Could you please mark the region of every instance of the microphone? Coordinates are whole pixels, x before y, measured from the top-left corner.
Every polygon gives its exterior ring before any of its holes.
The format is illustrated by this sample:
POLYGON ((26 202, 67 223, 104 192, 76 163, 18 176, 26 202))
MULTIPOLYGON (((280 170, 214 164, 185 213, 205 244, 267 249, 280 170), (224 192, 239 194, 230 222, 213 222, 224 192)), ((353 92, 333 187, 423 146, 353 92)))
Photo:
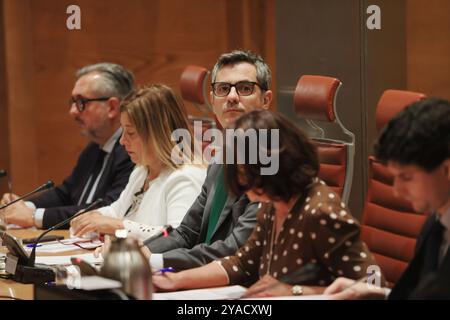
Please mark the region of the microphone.
POLYGON ((146 240, 145 240, 141 246, 145 246, 146 245, 153 240, 158 238, 162 236, 166 238, 169 234, 173 229, 173 228, 171 225, 167 224, 165 225, 164 225, 160 231, 146 240))
POLYGON ((37 238, 34 244, 28 260, 28 266, 30 267, 34 267, 35 265, 35 254, 36 248, 41 239, 47 234, 52 231, 63 226, 68 223, 72 220, 81 215, 93 209, 102 203, 104 199, 100 198, 85 208, 81 210, 74 215, 51 227, 45 231, 38 237, 37 238))
POLYGON ((172 226, 167 224, 168 225, 164 225, 162 229, 156 234, 155 233, 154 237, 161 237, 159 236, 167 237, 169 234, 173 229, 173 227, 172 226))
POLYGON ((8 203, 4 205, 0 206, 0 210, 1 210, 15 203, 28 197, 44 190, 52 188, 54 185, 53 181, 50 180, 48 181, 39 187, 32 191, 20 197, 15 200, 8 203))
POLYGON ((3 169, 0 169, 0 177, 4 177, 7 176, 7 171, 3 169))

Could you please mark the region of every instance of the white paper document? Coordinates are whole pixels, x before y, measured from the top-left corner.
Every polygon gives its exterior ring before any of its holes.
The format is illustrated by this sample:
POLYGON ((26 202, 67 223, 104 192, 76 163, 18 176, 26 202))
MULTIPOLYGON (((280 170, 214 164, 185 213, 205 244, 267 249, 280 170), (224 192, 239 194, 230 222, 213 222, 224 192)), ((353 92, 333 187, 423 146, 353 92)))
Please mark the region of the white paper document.
POLYGON ((244 294, 247 289, 241 286, 236 285, 232 286, 213 288, 201 289, 178 291, 174 292, 162 293, 153 293, 153 300, 222 300, 239 299, 244 294))
POLYGON ((121 282, 111 279, 98 276, 83 276, 80 280, 80 285, 77 289, 90 290, 97 290, 108 289, 121 288, 122 286, 121 282))
POLYGON ((93 253, 87 253, 85 254, 72 255, 62 256, 37 256, 35 261, 37 264, 54 265, 71 265, 71 259, 72 257, 79 258, 83 260, 92 265, 96 264, 100 264, 103 262, 103 258, 101 257, 98 258, 94 257, 93 253))

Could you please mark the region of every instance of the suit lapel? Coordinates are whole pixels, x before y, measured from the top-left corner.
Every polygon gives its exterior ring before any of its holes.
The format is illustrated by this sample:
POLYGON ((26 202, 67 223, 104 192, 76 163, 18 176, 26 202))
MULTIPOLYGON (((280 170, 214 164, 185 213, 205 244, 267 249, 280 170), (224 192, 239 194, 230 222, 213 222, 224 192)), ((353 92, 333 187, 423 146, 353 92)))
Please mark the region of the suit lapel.
POLYGON ((211 238, 213 238, 215 233, 218 231, 221 225, 232 211, 231 208, 232 206, 235 202, 237 198, 236 196, 228 194, 227 199, 225 203, 224 207, 220 215, 215 228, 213 232, 213 234, 211 238))
POLYGON ((417 286, 423 264, 425 245, 428 238, 434 222, 437 216, 433 215, 427 219, 419 236, 416 244, 416 248, 415 253, 412 259, 408 265, 406 269, 392 290, 390 296, 389 294, 389 299, 404 299, 410 295, 412 290, 417 286))
POLYGON ((450 248, 448 248, 444 258, 439 268, 440 271, 445 272, 450 272, 450 248))
POLYGON ((203 221, 206 221, 209 217, 212 203, 217 186, 217 177, 220 167, 220 165, 214 164, 211 165, 210 174, 213 176, 211 189, 206 200, 205 206, 204 209, 203 221))
POLYGON ((80 199, 95 165, 95 161, 98 154, 98 147, 95 143, 91 143, 87 148, 89 148, 86 154, 86 156, 80 164, 80 172, 83 172, 83 176, 79 178, 77 185, 73 192, 73 203, 78 203, 80 199))
POLYGON ((109 181, 107 181, 107 177, 110 177, 110 174, 107 173, 111 172, 111 170, 113 163, 114 153, 114 149, 115 151, 117 145, 116 143, 113 149, 110 154, 107 155, 108 157, 105 167, 101 176, 93 198, 93 202, 94 201, 99 198, 99 194, 103 194, 109 181))

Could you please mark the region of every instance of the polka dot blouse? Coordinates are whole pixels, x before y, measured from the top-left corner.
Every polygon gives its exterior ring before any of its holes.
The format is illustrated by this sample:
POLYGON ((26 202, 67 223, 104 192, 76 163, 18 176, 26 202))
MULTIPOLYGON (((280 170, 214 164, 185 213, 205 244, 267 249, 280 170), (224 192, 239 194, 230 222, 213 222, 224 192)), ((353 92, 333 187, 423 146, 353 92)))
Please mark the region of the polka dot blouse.
POLYGON ((367 275, 367 267, 377 264, 365 244, 360 239, 360 225, 351 215, 345 205, 335 193, 321 181, 316 179, 307 196, 300 198, 286 218, 277 237, 275 237, 275 213, 271 204, 263 204, 258 214, 258 222, 253 232, 244 246, 237 251, 236 255, 223 258, 219 262, 225 269, 230 280, 230 284, 246 284, 255 282, 261 277, 268 274, 280 280, 289 279, 290 283, 304 284, 325 286, 329 284, 337 277, 342 276, 357 279, 367 275), (308 279, 301 279, 297 281, 295 272, 307 264, 315 264, 317 271, 308 279))

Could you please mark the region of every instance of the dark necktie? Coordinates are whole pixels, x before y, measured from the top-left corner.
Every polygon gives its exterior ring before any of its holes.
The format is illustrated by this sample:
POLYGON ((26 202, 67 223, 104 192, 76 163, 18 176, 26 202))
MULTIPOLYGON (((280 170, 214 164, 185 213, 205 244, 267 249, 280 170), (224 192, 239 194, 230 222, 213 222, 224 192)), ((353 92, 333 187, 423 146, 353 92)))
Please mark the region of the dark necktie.
POLYGON ((438 267, 439 255, 440 249, 443 239, 443 233, 445 229, 441 223, 439 219, 437 219, 434 224, 424 244, 424 252, 422 269, 421 273, 421 277, 425 277, 429 273, 437 271, 438 267))
POLYGON ((84 190, 80 204, 86 204, 93 187, 96 180, 102 169, 105 156, 106 156, 106 152, 99 148, 97 157, 89 179, 88 180, 88 184, 86 188, 84 190))

